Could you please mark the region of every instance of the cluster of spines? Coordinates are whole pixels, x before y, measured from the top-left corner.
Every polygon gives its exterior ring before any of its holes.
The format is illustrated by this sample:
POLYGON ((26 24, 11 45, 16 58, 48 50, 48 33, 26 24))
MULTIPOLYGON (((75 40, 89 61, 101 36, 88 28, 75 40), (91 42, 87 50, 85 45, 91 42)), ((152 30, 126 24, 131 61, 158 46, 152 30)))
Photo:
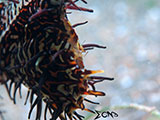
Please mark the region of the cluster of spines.
MULTIPOLYGON (((52 116, 52 120, 59 118, 63 120, 63 119, 67 119, 66 114, 70 119, 75 118, 73 114, 80 120, 84 117, 80 115, 74 111, 78 108, 95 113, 90 110, 85 108, 83 101, 86 101, 91 103, 98 104, 91 101, 81 96, 82 95, 89 95, 102 96, 106 95, 102 92, 96 91, 94 84, 100 82, 104 80, 114 80, 111 78, 103 77, 90 76, 88 75, 103 71, 92 71, 84 69, 83 61, 81 56, 76 55, 87 50, 93 49, 95 47, 102 48, 106 48, 95 44, 87 44, 80 46, 77 40, 74 44, 73 38, 71 41, 68 41, 70 45, 67 51, 63 48, 58 51, 40 51, 37 53, 30 56, 33 56, 25 61, 25 57, 27 54, 27 49, 35 49, 31 47, 22 48, 18 48, 19 45, 23 44, 22 40, 27 43, 26 41, 32 42, 32 40, 27 38, 29 37, 27 35, 32 38, 31 35, 33 31, 27 27, 30 31, 26 34, 26 24, 28 27, 28 22, 36 21, 39 16, 41 17, 45 13, 49 13, 50 9, 48 10, 45 9, 41 11, 36 10, 39 6, 39 1, 33 0, 26 6, 23 4, 22 8, 16 18, 8 28, 9 33, 6 32, 1 41, 5 41, 6 43, 3 50, 1 45, 1 54, 7 54, 7 59, 12 58, 14 59, 14 66, 6 67, 4 71, 8 78, 7 81, 3 81, 6 87, 10 97, 15 102, 16 93, 18 89, 20 90, 22 83, 28 87, 29 89, 26 99, 30 96, 31 107, 28 118, 30 119, 31 114, 34 107, 37 106, 37 113, 36 120, 40 119, 42 106, 42 98, 46 102, 45 115, 45 120, 46 118, 47 109, 49 110, 52 116), (44 87, 44 83, 46 79, 46 74, 41 74, 38 78, 37 82, 36 79, 32 79, 33 75, 40 75, 34 71, 36 73, 30 74, 29 71, 30 67, 37 65, 43 64, 42 59, 47 60, 45 57, 49 57, 52 61, 53 64, 57 59, 61 61, 62 59, 62 63, 58 66, 65 66, 64 62, 67 56, 67 61, 70 61, 70 66, 75 67, 78 65, 78 68, 70 71, 73 74, 68 76, 73 78, 80 74, 78 81, 72 82, 72 84, 77 84, 75 89, 77 93, 76 95, 64 98, 71 102, 65 109, 60 109, 58 105, 52 100, 52 96, 48 95, 46 89, 43 91, 44 87), (23 35, 21 39, 18 33, 18 42, 15 35, 15 31, 25 35, 26 36, 24 41, 23 35), (11 95, 11 90, 14 83, 14 89, 13 98, 11 95), (16 45, 6 52, 7 49, 13 45, 14 42, 16 45), (75 100, 73 99, 78 94, 78 99, 75 104, 75 100), (76 56, 74 60, 70 60, 70 56, 76 56), (88 85, 90 85, 93 90, 88 90, 88 85), (9 87, 6 82, 11 79, 9 87), (37 97, 34 102, 34 94, 36 93, 37 97), (29 7, 33 10, 35 12, 29 11, 29 7), (10 55, 10 51, 16 51, 10 55), (71 47, 76 48, 75 50, 69 48, 71 47), (7 41, 13 38, 13 41, 7 41), (25 74, 28 74, 28 77, 25 77, 25 74), (20 25, 21 30, 19 29, 18 25, 20 25), (64 57, 61 55, 65 53, 64 57), (18 77, 15 73, 19 74, 18 77), (37 3, 34 6, 33 3, 37 3), (25 17, 28 20, 24 20, 25 17), (19 57, 17 57, 17 51, 19 57), (30 66, 27 69, 26 66, 30 66), (23 72, 27 70, 29 72, 23 72), (12 38, 9 36, 14 36, 12 38), (68 57, 69 53, 71 55, 68 57), (13 26, 13 29, 10 28, 13 26), (17 63, 18 60, 18 65, 17 63), (9 71, 14 71, 12 72, 9 71)), ((78 0, 74 1, 70 0, 67 0, 68 4, 66 5, 64 9, 73 9, 86 11, 93 12, 92 10, 84 8, 79 7, 75 4, 78 0)), ((81 23, 76 24, 71 27, 64 19, 63 23, 62 23, 68 32, 78 25, 84 24, 87 22, 81 23)), ((11 64, 6 59, 1 56, 1 61, 5 60, 6 64, 11 64)), ((39 69, 40 72, 42 70, 39 66, 32 69, 36 70, 39 69)), ((1 65, 1 70, 4 67, 7 65, 1 65)), ((58 84, 54 81, 51 81, 52 84, 58 84)), ((59 82, 58 85, 64 84, 63 82, 59 82)), ((43 29, 46 29, 50 30, 49 26, 43 29)), ((63 36, 60 42, 63 42, 63 36)), ((81 0, 85 3, 87 1, 81 0)), ((13 0, 14 4, 17 2, 13 0)), ((33 25, 30 27, 34 29, 33 25)), ((75 32, 71 34, 76 35, 75 32)), ((39 23, 42 23, 41 19, 39 23)), ((11 60, 10 62, 13 64, 13 62, 11 60)), ((67 83, 71 81, 65 81, 67 83)), ((61 108, 63 106, 63 102, 62 104, 61 108)), ((55 32, 53 29, 53 33, 55 32)), ((44 38, 42 37, 40 40, 44 38)), ((68 18, 61 18, 66 19, 68 18)), ((54 100, 54 95, 53 98, 54 100)))

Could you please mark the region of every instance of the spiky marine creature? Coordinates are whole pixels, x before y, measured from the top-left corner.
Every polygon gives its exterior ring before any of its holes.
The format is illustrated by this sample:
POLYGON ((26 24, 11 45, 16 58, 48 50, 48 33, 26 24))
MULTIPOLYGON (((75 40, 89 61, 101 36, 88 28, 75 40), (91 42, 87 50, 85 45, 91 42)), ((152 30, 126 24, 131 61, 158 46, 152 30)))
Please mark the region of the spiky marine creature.
MULTIPOLYGON (((30 19, 35 17, 38 13, 42 13, 39 11, 44 11, 45 6, 47 2, 47 0, 43 1, 44 0, 29 0, 31 1, 25 0, 20 1, 14 0, 7 0, 5 1, 0 3, 0 34, 1 32, 0 41, 0 74, 1 78, 6 79, 5 75, 6 73, 5 69, 3 69, 10 66, 14 62, 11 62, 15 60, 11 59, 11 57, 12 53, 16 52, 18 45, 21 41, 22 44, 24 41, 25 32, 25 28, 30 20, 30 19), (20 3, 21 3, 21 5, 17 4, 20 3), (41 3, 41 8, 40 6, 41 3)), ((67 8, 73 9, 77 9, 77 8, 77 6, 71 0, 67 0, 64 2, 62 0, 58 1, 54 0, 52 1, 48 1, 49 4, 47 5, 54 4, 54 7, 61 3, 68 3, 65 7, 67 7, 64 9, 69 9, 67 8)), ((91 10, 80 8, 78 8, 78 10, 80 10, 91 11, 91 10)), ((9 75, 13 77, 9 79, 12 79, 13 82, 14 76, 15 75, 9 75)))
MULTIPOLYGON (((68 118, 71 119, 75 118, 82 119, 80 115, 74 110, 79 109, 94 112, 84 107, 84 101, 95 103, 87 99, 83 96, 87 95, 104 96, 105 93, 95 90, 94 84, 102 81, 106 79, 108 80, 112 80, 112 78, 89 76, 92 74, 97 73, 103 71, 98 71, 86 70, 83 64, 83 52, 88 49, 92 47, 98 47, 105 48, 94 44, 90 44, 81 46, 78 41, 78 37, 73 28, 70 24, 66 16, 66 8, 76 9, 83 10, 88 10, 76 6, 71 0, 41 0, 39 9, 36 12, 31 14, 27 19, 27 22, 25 22, 25 27, 23 24, 22 31, 23 35, 20 40, 16 38, 16 46, 13 53, 6 52, 9 54, 9 59, 5 60, 5 62, 9 62, 4 66, 4 70, 8 79, 13 79, 8 90, 10 94, 11 87, 14 82, 15 86, 14 93, 13 97, 9 96, 15 101, 15 97, 16 93, 22 82, 29 90, 27 97, 30 95, 31 108, 29 114, 28 118, 30 119, 31 114, 34 107, 37 106, 37 113, 36 120, 40 120, 42 105, 42 100, 46 103, 45 116, 44 114, 46 120, 46 114, 48 108, 52 116, 50 120, 56 120, 58 117, 63 120, 68 118), (38 95, 33 103, 33 98, 34 94, 38 95), (89 86, 90 86, 94 89, 90 90, 89 86)), ((18 25, 16 25, 13 30, 9 28, 10 33, 15 33, 14 31, 16 26, 18 29, 18 25)), ((17 32, 18 37, 21 36, 17 32)), ((22 15, 21 17, 27 17, 22 15)), ((15 38, 14 34, 12 38, 15 38)), ((14 44, 10 44, 11 46, 14 44)), ((2 51, 6 51, 6 49, 2 51)), ((3 44, 3 38, 2 41, 3 44)))

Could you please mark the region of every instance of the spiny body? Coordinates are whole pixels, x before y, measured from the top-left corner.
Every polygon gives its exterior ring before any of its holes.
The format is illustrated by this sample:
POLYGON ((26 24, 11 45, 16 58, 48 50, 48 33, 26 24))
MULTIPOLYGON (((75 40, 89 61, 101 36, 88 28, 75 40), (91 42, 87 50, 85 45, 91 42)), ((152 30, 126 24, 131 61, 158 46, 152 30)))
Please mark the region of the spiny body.
MULTIPOLYGON (((11 76, 15 77, 16 75, 16 79, 20 79, 20 80, 24 79, 23 83, 31 88, 37 84, 39 84, 39 80, 41 76, 41 72, 40 74, 38 74, 39 70, 42 71, 40 66, 39 65, 37 69, 37 62, 36 60, 29 62, 28 61, 41 52, 48 51, 46 52, 52 51, 52 55, 51 54, 49 58, 43 55, 38 57, 37 60, 41 59, 41 61, 51 60, 51 56, 55 55, 54 54, 63 49, 68 49, 66 53, 71 53, 64 57, 70 58, 67 61, 71 58, 68 57, 73 57, 74 53, 74 57, 81 54, 80 49, 82 49, 79 44, 78 42, 78 38, 68 21, 65 17, 64 8, 62 8, 62 11, 55 9, 51 9, 51 13, 50 10, 45 12, 48 14, 43 14, 35 18, 32 18, 35 20, 28 21, 30 16, 26 16, 26 21, 23 20, 24 26, 20 27, 16 23, 16 26, 14 22, 18 21, 14 21, 9 30, 12 33, 8 33, 9 31, 7 31, 5 37, 2 38, 2 44, 0 45, 6 45, 3 43, 7 43, 6 48, 1 51, 8 54, 6 55, 8 59, 9 60, 5 60, 5 65, 9 72, 7 73, 9 78, 7 79, 11 78, 11 76), (7 47, 11 47, 10 51, 16 50, 16 52, 9 53, 8 49, 7 47), (12 69, 14 67, 18 65, 20 65, 20 68, 12 69), (15 39, 11 41, 11 37, 7 37, 10 36, 14 36, 15 39), (20 36, 17 30, 21 30, 19 32, 23 34, 20 36), (34 74, 27 74, 31 71, 34 74), (27 67, 31 64, 32 64, 31 68, 27 67), (14 27, 15 25, 14 29, 11 29, 13 24, 14 27), (17 39, 15 36, 16 31, 17 33, 17 39), (17 29, 16 27, 20 28, 22 29, 17 29), (35 30, 37 33, 39 34, 35 34, 35 30), (16 45, 13 48, 12 45, 16 45), (16 53, 18 50, 18 54, 16 53), (8 61, 11 60, 10 62, 8 61), (28 68, 30 69, 25 69, 28 68)), ((68 65, 68 61, 67 63, 63 63, 65 67, 66 66, 76 66, 76 62, 72 65, 68 65)), ((60 62, 65 61, 62 57, 60 62)), ((76 60, 80 60, 78 59, 82 57, 77 57, 76 60)), ((46 66, 48 71, 49 66, 45 65, 46 66)), ((24 14, 19 16, 24 17, 24 14)), ((56 100, 60 103, 62 103, 60 101, 56 100)), ((66 107, 64 106, 63 110, 66 107)), ((33 15, 33 13, 29 15, 33 15)), ((56 67, 61 68, 61 64, 60 67, 56 67)), ((49 61, 51 62, 55 61, 53 60, 54 61, 49 61)), ((42 68, 45 69, 46 67, 42 68)), ((66 69, 70 69, 70 67, 69 68, 66 69)), ((55 71, 58 72, 60 71, 55 71)))
POLYGON ((19 77, 24 76, 24 84, 31 89, 34 87, 41 88, 40 93, 35 93, 41 95, 43 99, 47 96, 46 100, 47 98, 53 105, 52 106, 55 114, 53 119, 57 118, 61 112, 66 112, 72 119, 72 112, 71 108, 80 108, 80 102, 78 105, 79 99, 83 97, 81 95, 87 92, 88 86, 84 86, 87 84, 87 81, 84 82, 81 69, 83 68, 82 56, 81 54, 83 49, 78 42, 78 38, 74 30, 71 26, 68 21, 64 16, 64 10, 62 6, 62 11, 55 9, 47 10, 31 20, 26 27, 25 42, 22 47, 19 47, 18 51, 18 55, 14 58, 17 63, 14 65, 23 65, 18 69, 13 70, 14 73, 19 73, 19 77), (43 85, 41 87, 40 84, 42 81, 43 85), (80 92, 81 89, 85 91, 80 92))
MULTIPOLYGON (((109 79, 102 77, 91 77, 90 75, 101 71, 96 71, 86 70, 83 64, 82 53, 84 52, 83 47, 79 44, 77 35, 72 27, 66 17, 65 5, 64 1, 48 0, 42 0, 39 11, 37 8, 30 12, 28 7, 25 9, 21 9, 25 11, 20 13, 16 19, 16 25, 13 20, 13 22, 4 36, 1 41, 0 47, 1 49, 1 53, 4 57, 1 56, 1 68, 5 68, 8 79, 12 79, 10 86, 14 82, 15 84, 14 95, 12 99, 15 101, 16 92, 22 83, 29 88, 32 92, 30 96, 31 107, 28 118, 30 119, 31 114, 34 107, 37 106, 37 115, 36 120, 40 119, 41 113, 42 100, 46 101, 46 109, 49 109, 52 116, 52 120, 59 118, 63 120, 63 119, 67 119, 67 115, 70 119, 74 118, 73 113, 77 118, 81 119, 81 116, 74 111, 79 108, 83 110, 91 111, 85 108, 83 101, 85 100, 84 95, 89 95, 102 96, 106 95, 102 92, 96 91, 94 86, 95 82, 94 79, 109 79), (37 97, 36 99, 33 104, 33 95, 36 93, 37 97), (88 89, 90 84, 93 90, 88 89), (27 15, 23 14, 27 11, 27 15), (17 22, 18 20, 22 22, 17 22), (4 45, 4 50, 2 47, 4 45), (17 36, 14 34, 17 33, 17 36)), ((33 8, 33 4, 31 2, 27 4, 33 8)), ((46 110, 45 111, 45 117, 46 115, 46 110)))
MULTIPOLYGON (((18 43, 23 41, 23 37, 25 34, 24 29, 25 31, 25 27, 28 22, 29 17, 33 15, 36 11, 37 12, 39 5, 37 3, 38 0, 33 0, 26 5, 21 8, 18 15, 17 15, 13 21, 11 18, 12 22, 8 27, 8 30, 5 31, 5 34, 0 37, 1 41, 0 39, 0 68, 2 69, 6 67, 11 64, 11 60, 10 56, 12 55, 13 51, 15 51, 17 49, 18 45, 18 43)), ((8 16, 7 18, 9 19, 8 16)), ((16 4, 15 2, 14 4, 16 4)))

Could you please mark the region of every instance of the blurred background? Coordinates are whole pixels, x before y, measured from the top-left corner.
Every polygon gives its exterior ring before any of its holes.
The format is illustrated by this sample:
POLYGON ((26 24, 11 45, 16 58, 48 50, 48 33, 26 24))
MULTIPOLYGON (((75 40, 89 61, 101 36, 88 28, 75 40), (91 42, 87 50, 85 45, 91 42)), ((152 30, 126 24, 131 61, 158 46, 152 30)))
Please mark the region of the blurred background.
MULTIPOLYGON (((105 71, 103 74, 96 74, 115 78, 115 81, 107 81, 100 83, 96 85, 97 90, 105 91, 106 95, 105 97, 89 97, 94 101, 100 102, 100 105, 93 105, 87 104, 87 108, 94 110, 95 109, 99 111, 114 111, 119 115, 113 119, 119 120, 160 120, 160 118, 158 110, 160 110, 160 1, 158 0, 87 0, 88 4, 86 5, 79 1, 79 6, 81 6, 93 9, 94 13, 81 12, 77 11, 73 11, 71 15, 68 15, 72 25, 73 24, 80 22, 88 21, 88 23, 84 25, 75 28, 79 38, 81 44, 91 43, 95 43, 107 46, 107 49, 95 49, 90 51, 85 55, 84 59, 86 68, 89 69, 97 70, 101 69, 105 71)), ((7 112, 4 114, 5 120, 27 120, 27 116, 29 109, 30 105, 24 106, 25 96, 21 100, 17 94, 17 105, 14 105, 12 101, 9 98, 3 86, 0 86, 0 93, 4 100, 0 100, 0 109, 1 109, 7 112)), ((97 116, 95 115, 91 115, 86 112, 82 112, 87 118, 85 119, 92 120, 97 116)), ((100 117, 99 120, 112 120, 113 118, 109 117, 105 118, 100 117)), ((26 90, 27 89, 23 88, 23 93, 26 94, 26 90)), ((32 114, 32 115, 34 119, 34 114, 32 114)))

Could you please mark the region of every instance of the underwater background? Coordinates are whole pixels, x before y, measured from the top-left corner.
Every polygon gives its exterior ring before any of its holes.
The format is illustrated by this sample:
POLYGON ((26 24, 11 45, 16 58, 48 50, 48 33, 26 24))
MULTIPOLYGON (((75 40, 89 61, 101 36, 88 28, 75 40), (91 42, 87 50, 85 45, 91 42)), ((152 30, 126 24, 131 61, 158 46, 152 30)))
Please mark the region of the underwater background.
MULTIPOLYGON (((88 5, 81 4, 78 6, 84 6, 93 9, 95 13, 91 13, 83 12, 73 11, 69 18, 72 24, 80 22, 88 21, 88 23, 82 26, 75 28, 79 38, 80 44, 87 43, 96 43, 101 45, 105 45, 108 49, 95 49, 88 52, 85 56, 85 64, 86 68, 90 69, 97 70, 101 69, 105 71, 102 75, 105 76, 113 77, 116 79, 114 81, 108 82, 107 81, 96 85, 98 90, 105 91, 106 95, 105 97, 90 97, 95 101, 100 102, 100 105, 93 105, 87 104, 87 108, 95 109, 99 111, 114 111, 119 115, 113 119, 118 120, 160 120, 160 114, 158 110, 160 110, 160 1, 158 0, 88 0, 88 5)), ((25 96, 27 93, 27 89, 23 87, 23 92, 24 96, 21 100, 17 94, 17 105, 14 105, 12 101, 9 98, 3 86, 0 86, 0 92, 3 98, 0 102, 0 106, 5 113, 4 116, 5 120, 27 120, 27 116, 29 111, 30 106, 29 102, 26 106, 23 105, 25 100, 25 96)), ((97 115, 91 115, 90 113, 82 112, 88 120, 93 120, 97 115)), ((108 116, 107 118, 99 118, 99 120, 112 120, 112 117, 108 116)), ((32 118, 36 118, 33 112, 32 114, 32 118)))

